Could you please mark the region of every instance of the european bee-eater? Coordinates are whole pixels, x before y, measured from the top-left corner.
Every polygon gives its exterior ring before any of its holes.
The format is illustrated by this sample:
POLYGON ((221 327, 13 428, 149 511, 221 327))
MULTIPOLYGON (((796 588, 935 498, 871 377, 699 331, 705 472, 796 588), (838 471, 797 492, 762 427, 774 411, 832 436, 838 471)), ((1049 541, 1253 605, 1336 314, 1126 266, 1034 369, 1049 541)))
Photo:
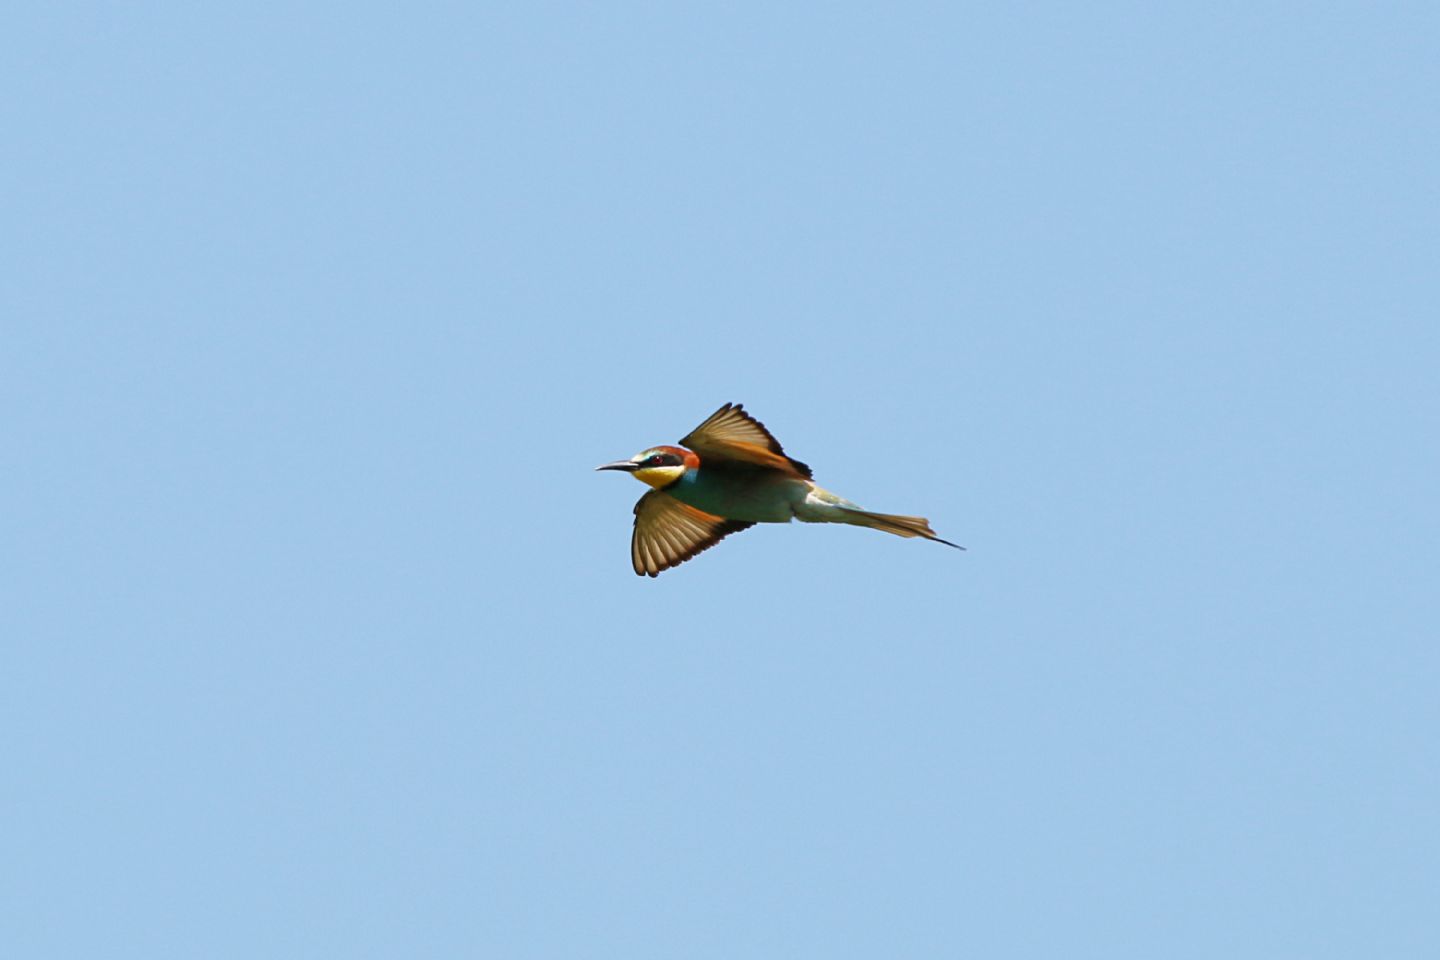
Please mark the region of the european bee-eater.
POLYGON ((606 464, 595 469, 626 471, 653 488, 636 503, 631 552, 635 573, 652 577, 691 558, 727 536, 761 522, 787 523, 794 518, 804 522, 854 524, 909 538, 918 536, 963 550, 936 535, 925 518, 869 512, 813 483, 810 467, 787 456, 777 440, 739 405, 727 403, 679 442, 680 446, 656 446, 625 460, 606 464))

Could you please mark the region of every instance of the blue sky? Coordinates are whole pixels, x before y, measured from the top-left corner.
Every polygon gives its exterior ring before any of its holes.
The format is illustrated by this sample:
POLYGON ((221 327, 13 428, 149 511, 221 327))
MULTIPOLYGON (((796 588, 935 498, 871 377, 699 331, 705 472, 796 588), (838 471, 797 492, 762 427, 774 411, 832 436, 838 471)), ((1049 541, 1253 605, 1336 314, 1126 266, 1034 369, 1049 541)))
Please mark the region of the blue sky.
POLYGON ((1440 950, 1437 417, 1437 15, 1432 4, 773 5, 767 4, 73 5, 16 9, 3 32, 3 430, 0 913, 7 956, 84 957, 1428 957, 1440 950), (923 514, 967 553, 838 526, 759 526, 652 582, 630 572, 627 542, 637 483, 592 467, 680 437, 724 401, 744 402, 830 488, 873 509, 923 514))

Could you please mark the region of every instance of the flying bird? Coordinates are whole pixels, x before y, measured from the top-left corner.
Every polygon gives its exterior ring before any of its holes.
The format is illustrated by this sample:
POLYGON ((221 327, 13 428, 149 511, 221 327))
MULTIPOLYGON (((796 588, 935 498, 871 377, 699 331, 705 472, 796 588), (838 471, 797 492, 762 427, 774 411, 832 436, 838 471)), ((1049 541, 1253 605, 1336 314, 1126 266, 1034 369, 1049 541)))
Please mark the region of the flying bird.
POLYGON ((595 469, 626 471, 652 488, 636 504, 631 550, 634 573, 652 577, 691 558, 728 536, 759 523, 787 523, 793 519, 815 523, 843 523, 867 527, 907 538, 918 536, 959 549, 965 549, 937 536, 925 518, 871 512, 814 484, 810 467, 786 455, 778 441, 739 404, 727 403, 681 440, 679 446, 662 445, 644 450, 630 459, 604 464, 595 469))

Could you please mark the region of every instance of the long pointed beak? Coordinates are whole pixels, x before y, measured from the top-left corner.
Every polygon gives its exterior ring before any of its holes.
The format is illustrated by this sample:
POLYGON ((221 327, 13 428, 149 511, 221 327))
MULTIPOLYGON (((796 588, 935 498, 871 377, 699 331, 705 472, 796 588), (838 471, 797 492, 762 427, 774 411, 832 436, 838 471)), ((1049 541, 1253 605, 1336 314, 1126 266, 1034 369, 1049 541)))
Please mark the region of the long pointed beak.
POLYGON ((609 470, 617 470, 629 472, 634 472, 637 468, 637 464, 627 460, 625 461, 618 461, 601 465, 594 469, 598 471, 609 470))

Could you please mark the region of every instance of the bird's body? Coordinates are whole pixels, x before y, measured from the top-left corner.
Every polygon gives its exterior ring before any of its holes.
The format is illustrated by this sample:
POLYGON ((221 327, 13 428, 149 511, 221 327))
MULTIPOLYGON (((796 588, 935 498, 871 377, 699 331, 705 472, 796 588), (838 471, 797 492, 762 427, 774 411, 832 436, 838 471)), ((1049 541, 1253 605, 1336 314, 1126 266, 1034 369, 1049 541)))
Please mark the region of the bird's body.
POLYGON ((675 446, 652 447, 632 458, 596 468, 628 471, 653 488, 636 505, 631 557, 637 574, 653 576, 688 559, 728 535, 758 523, 831 522, 866 526, 904 537, 919 536, 956 547, 934 534, 925 518, 872 513, 814 484, 809 467, 785 455, 778 441, 739 405, 726 404, 675 446))
POLYGON ((688 470, 677 480, 661 489, 677 500, 710 514, 730 519, 752 522, 788 522, 795 514, 796 507, 804 501, 810 483, 774 469, 753 466, 740 461, 732 462, 719 461, 708 463, 702 461, 698 468, 688 470))

